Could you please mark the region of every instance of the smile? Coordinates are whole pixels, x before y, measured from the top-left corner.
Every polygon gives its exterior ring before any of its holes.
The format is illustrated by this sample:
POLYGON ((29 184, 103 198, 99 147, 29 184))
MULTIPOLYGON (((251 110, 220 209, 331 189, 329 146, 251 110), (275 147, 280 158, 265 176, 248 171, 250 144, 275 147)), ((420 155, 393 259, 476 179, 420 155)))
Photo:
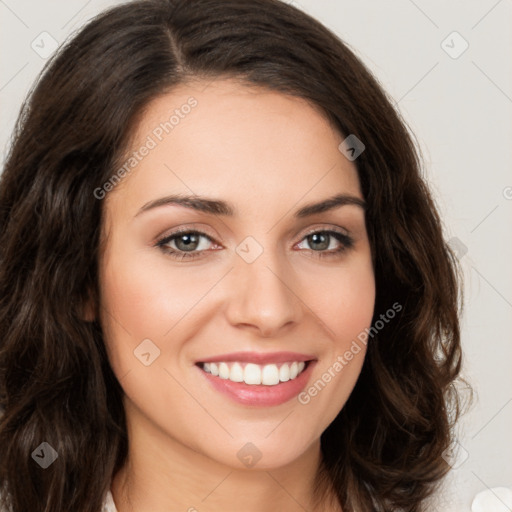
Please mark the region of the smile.
POLYGON ((215 357, 215 361, 198 361, 195 366, 202 376, 213 390, 239 404, 254 407, 271 407, 281 405, 294 399, 307 385, 314 367, 318 361, 308 356, 288 353, 274 354, 242 354, 241 353, 215 357))

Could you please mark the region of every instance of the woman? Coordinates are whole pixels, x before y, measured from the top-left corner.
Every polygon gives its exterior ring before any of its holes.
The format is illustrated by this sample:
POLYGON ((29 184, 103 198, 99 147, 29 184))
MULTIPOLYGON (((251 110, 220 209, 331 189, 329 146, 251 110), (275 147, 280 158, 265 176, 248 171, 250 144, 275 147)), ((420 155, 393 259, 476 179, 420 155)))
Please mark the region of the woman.
POLYGON ((3 412, 0 422, 2 504, 16 511, 270 510, 421 511, 450 466, 444 458, 458 413, 458 397, 452 390, 460 369, 460 288, 456 261, 443 238, 439 215, 422 177, 417 151, 405 126, 371 73, 335 35, 298 9, 275 0, 141 0, 113 8, 94 19, 62 49, 47 67, 23 108, 0 184, 0 393, 3 412))

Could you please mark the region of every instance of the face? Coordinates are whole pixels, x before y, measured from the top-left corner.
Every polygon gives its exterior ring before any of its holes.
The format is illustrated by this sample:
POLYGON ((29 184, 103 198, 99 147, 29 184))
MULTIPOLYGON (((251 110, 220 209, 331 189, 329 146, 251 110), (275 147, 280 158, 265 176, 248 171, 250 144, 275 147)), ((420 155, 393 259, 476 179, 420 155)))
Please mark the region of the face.
POLYGON ((258 468, 272 468, 291 463, 313 445, 343 407, 358 378, 365 354, 364 345, 351 351, 355 338, 371 324, 375 295, 375 282, 356 167, 337 149, 343 138, 316 109, 303 100, 222 80, 209 84, 184 85, 151 102, 137 128, 128 157, 125 175, 104 200, 104 251, 100 260, 101 321, 111 366, 125 392, 124 403, 129 423, 141 425, 151 436, 234 468, 250 467, 248 456, 259 456, 258 468), (311 207, 335 197, 339 198, 318 208, 311 207))

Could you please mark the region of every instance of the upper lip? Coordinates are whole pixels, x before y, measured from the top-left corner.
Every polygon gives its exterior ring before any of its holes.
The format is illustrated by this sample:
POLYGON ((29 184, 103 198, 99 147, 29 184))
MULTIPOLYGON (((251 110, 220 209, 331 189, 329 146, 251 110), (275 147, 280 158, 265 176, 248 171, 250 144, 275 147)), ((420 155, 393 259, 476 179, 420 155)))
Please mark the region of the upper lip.
POLYGON ((269 352, 265 353, 259 352, 233 352, 235 353, 223 354, 205 358, 198 361, 198 363, 213 362, 246 362, 264 365, 266 364, 292 362, 296 361, 299 362, 304 361, 304 362, 316 359, 315 357, 311 355, 292 352, 269 352))

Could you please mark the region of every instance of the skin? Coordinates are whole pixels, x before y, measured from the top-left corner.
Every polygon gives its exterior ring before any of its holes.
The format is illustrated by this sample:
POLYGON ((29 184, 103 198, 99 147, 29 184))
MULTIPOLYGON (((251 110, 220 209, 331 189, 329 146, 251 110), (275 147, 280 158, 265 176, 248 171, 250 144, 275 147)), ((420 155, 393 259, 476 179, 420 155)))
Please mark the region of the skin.
POLYGON ((355 166, 337 149, 343 138, 317 110, 301 99, 220 79, 210 84, 198 82, 181 86, 151 102, 135 130, 131 150, 137 150, 158 125, 192 96, 199 102, 104 199, 104 251, 100 259, 100 315, 111 365, 123 388, 129 440, 129 461, 112 479, 112 493, 119 512, 232 511, 234 504, 246 512, 313 510, 313 479, 320 462, 320 436, 344 405, 358 378, 365 354, 364 348, 306 405, 295 399, 274 407, 244 406, 215 391, 194 364, 209 357, 235 351, 275 352, 288 351, 311 354, 318 360, 307 386, 312 385, 347 350, 358 334, 371 324, 375 297, 375 282, 363 208, 349 204, 299 220, 292 214, 301 207, 342 192, 363 199, 355 166), (194 194, 228 201, 237 212, 231 217, 210 214, 175 205, 162 206, 137 214, 142 206, 156 199, 175 193, 194 194), (207 233, 195 252, 204 251, 197 259, 179 261, 155 245, 157 241, 182 226, 207 233), (353 238, 352 248, 320 259, 319 252, 332 252, 343 244, 330 237, 329 248, 317 250, 306 236, 310 230, 337 229, 353 238), (147 338, 159 348, 161 354, 147 367, 134 356, 134 349, 147 338), (264 251, 250 264, 234 250, 248 235, 254 238, 264 251), (236 455, 248 441, 257 446, 262 458, 250 469, 236 455))

